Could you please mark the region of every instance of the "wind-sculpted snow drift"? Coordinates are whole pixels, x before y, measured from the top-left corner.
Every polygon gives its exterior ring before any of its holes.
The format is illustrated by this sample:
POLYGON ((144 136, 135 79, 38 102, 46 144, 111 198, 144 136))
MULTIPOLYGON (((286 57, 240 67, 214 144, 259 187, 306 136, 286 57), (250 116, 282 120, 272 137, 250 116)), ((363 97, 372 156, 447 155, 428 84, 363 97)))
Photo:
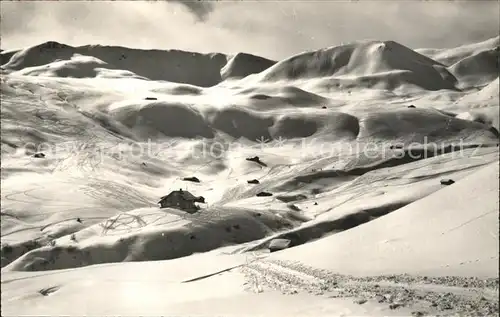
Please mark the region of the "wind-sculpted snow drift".
POLYGON ((382 42, 378 41, 363 41, 317 51, 300 54, 280 62, 262 73, 262 79, 266 81, 279 80, 291 80, 328 77, 347 78, 355 76, 360 81, 366 81, 373 85, 386 85, 389 78, 401 84, 410 84, 430 90, 452 89, 456 83, 456 78, 446 70, 445 66, 414 51, 398 43, 391 41, 382 42))
MULTIPOLYGON (((97 45, 74 47, 50 41, 27 49, 1 51, 2 135, 2 286, 9 289, 5 306, 12 316, 31 312, 20 308, 27 297, 11 295, 23 288, 15 276, 32 277, 34 273, 24 272, 78 268, 93 277, 88 267, 105 263, 166 260, 169 266, 205 255, 221 272, 245 265, 255 279, 264 274, 282 288, 288 289, 291 280, 309 275, 298 271, 261 271, 266 261, 251 268, 239 256, 256 252, 267 258, 266 250, 274 238, 291 239, 290 250, 282 252, 284 258, 323 268, 333 267, 341 274, 369 272, 403 274, 409 261, 390 259, 408 255, 405 250, 428 250, 417 257, 426 274, 447 275, 446 259, 439 256, 460 233, 471 236, 476 227, 478 233, 471 242, 486 248, 464 247, 468 254, 452 251, 452 274, 495 277, 492 257, 498 257, 498 245, 487 237, 498 232, 498 218, 480 222, 481 228, 465 224, 489 212, 494 189, 493 164, 498 161, 498 37, 487 41, 445 50, 428 49, 414 50, 393 41, 361 41, 311 52, 304 52, 277 62, 249 54, 194 53, 175 50, 145 50, 97 45), (177 209, 156 207, 159 198, 180 187, 206 199, 194 215, 177 209), (450 217, 445 201, 452 200, 455 185, 466 209, 467 200, 464 189, 470 187, 489 202, 484 209, 479 203, 450 217), (391 256, 377 257, 372 251, 380 247, 391 256), (429 227, 435 236, 419 239, 429 227), (329 248, 346 259, 329 257, 329 248), (436 200, 444 205, 431 211, 436 200), (489 192, 481 195, 481 181, 489 192), (489 172, 476 172, 487 165, 489 172), (351 249, 352 259, 342 249, 351 249)), ((193 281, 217 274, 203 269, 193 281)), ((65 313, 45 306, 39 311, 54 315, 65 313)), ((65 289, 44 285, 62 294, 65 289)), ((99 315, 102 310, 81 313, 99 315)))

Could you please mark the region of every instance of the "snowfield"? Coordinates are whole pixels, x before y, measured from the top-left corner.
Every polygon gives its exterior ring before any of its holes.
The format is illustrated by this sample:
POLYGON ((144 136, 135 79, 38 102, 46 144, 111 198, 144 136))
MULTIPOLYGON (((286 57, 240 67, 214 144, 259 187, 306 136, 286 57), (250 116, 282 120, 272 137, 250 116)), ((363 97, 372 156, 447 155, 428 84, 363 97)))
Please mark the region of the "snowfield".
POLYGON ((61 316, 157 316, 161 315, 200 316, 356 316, 498 315, 499 229, 499 36, 486 41, 445 50, 409 48, 394 41, 358 41, 299 54, 277 61, 244 53, 230 55, 92 45, 75 47, 51 41, 29 48, 1 52, 1 256, 2 314, 6 316, 42 315, 61 316), (176 208, 158 208, 159 198, 180 189, 205 198, 198 212, 189 213, 176 208), (274 238, 290 243, 275 253, 268 250, 274 238))

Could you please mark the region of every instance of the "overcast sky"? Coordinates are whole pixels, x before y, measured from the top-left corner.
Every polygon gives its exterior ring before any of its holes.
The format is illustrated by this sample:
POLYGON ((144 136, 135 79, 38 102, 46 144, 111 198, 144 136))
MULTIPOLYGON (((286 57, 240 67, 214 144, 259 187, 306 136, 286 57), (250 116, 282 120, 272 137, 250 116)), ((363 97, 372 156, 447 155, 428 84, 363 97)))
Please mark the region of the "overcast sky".
POLYGON ((487 39, 499 35, 499 1, 384 1, 370 0, 350 2, 337 0, 325 1, 267 1, 183 2, 179 0, 167 2, 117 1, 109 2, 87 1, 21 1, 1 3, 1 49, 23 48, 51 40, 71 45, 99 44, 124 46, 138 48, 175 49, 203 52, 221 52, 225 53, 246 52, 275 59, 279 59, 308 50, 337 45, 359 39, 394 40, 412 48, 451 47, 487 39))

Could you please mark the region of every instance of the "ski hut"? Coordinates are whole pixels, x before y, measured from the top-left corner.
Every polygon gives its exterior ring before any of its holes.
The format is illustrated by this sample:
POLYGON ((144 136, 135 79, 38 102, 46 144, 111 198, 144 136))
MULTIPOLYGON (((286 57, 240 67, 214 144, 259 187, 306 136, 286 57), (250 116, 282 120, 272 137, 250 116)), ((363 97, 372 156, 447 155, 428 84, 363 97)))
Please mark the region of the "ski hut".
POLYGON ((160 208, 176 208, 188 212, 193 213, 191 212, 196 212, 200 208, 194 203, 205 203, 204 197, 200 196, 195 196, 188 191, 184 191, 180 189, 176 191, 173 191, 169 194, 165 196, 161 197, 160 201, 158 203, 160 206, 160 208))

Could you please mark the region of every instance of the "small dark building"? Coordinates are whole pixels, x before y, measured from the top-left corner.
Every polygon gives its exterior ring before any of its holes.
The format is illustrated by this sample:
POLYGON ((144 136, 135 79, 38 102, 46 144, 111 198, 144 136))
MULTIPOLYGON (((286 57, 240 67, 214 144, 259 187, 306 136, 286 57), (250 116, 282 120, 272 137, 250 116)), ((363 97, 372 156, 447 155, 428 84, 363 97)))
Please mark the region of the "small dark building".
POLYGON ((439 182, 443 185, 450 185, 456 183, 451 179, 443 179, 439 182))
POLYGON ((194 177, 187 177, 183 178, 184 181, 188 181, 198 183, 200 183, 200 180, 196 177, 192 176, 194 177))
POLYGON ((255 162, 261 165, 262 166, 268 167, 267 166, 267 165, 261 161, 259 157, 257 156, 252 157, 246 158, 247 161, 250 161, 255 162))
POLYGON ((395 145, 392 145, 388 148, 393 149, 403 149, 403 144, 399 144, 395 145))
POLYGON ((250 184, 259 184, 260 182, 256 179, 251 179, 253 180, 248 180, 247 183, 250 184))
POLYGON ((260 158, 257 156, 252 157, 246 158, 247 162, 248 161, 260 162, 260 158))
POLYGON ((272 196, 272 193, 266 192, 260 192, 255 195, 258 197, 265 197, 272 196))
POLYGON ((145 100, 157 100, 157 98, 153 97, 146 97, 145 100))
POLYGON ((417 108, 413 105, 409 105, 408 108, 417 108))
POLYGON ((188 191, 184 191, 181 189, 177 191, 174 191, 167 195, 162 197, 158 203, 160 206, 160 208, 175 208, 183 210, 189 212, 196 212, 200 208, 194 203, 205 203, 204 197, 200 196, 195 196, 188 191))
POLYGON ((290 247, 291 247, 291 240, 288 239, 278 238, 270 241, 268 248, 270 252, 274 252, 286 249, 290 247))

